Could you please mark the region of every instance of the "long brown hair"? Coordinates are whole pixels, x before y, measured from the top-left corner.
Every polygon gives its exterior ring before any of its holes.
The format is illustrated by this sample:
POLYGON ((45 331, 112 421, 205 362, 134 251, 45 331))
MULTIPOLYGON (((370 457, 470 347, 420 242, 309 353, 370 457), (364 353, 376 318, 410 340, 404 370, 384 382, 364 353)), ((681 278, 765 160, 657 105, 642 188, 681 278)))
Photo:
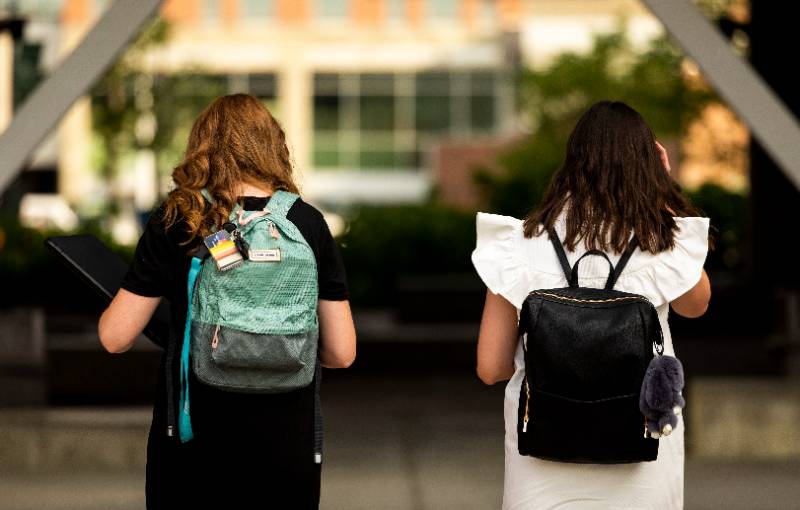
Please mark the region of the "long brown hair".
POLYGON ((606 251, 623 252, 632 229, 642 250, 655 254, 674 247, 674 234, 679 228, 673 217, 702 216, 701 212, 683 196, 680 185, 666 172, 655 144, 655 136, 641 115, 625 103, 618 101, 600 101, 591 106, 581 117, 569 137, 563 165, 553 176, 540 203, 524 220, 524 235, 531 238, 552 226, 565 206, 566 236, 562 240, 569 250, 574 250, 579 240, 584 239, 587 247, 606 251))
POLYGON ((187 244, 199 237, 210 234, 211 225, 220 226, 227 221, 237 198, 237 186, 244 182, 297 193, 298 189, 293 179, 293 168, 282 127, 265 106, 254 97, 244 93, 219 97, 203 110, 193 124, 183 160, 176 166, 172 174, 175 187, 168 195, 164 208, 164 224, 167 229, 183 219, 187 236, 183 244, 187 244), (211 194, 212 202, 208 210, 201 194, 203 187, 211 194))

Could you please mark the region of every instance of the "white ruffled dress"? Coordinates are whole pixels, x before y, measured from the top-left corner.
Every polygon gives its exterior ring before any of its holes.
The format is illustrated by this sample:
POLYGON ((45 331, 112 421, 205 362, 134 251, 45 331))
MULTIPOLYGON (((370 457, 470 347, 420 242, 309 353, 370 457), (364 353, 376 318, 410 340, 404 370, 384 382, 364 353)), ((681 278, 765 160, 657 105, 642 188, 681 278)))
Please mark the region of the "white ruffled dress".
MULTIPOLYGON (((613 465, 558 463, 518 454, 516 426, 519 393, 524 374, 523 349, 519 343, 514 358, 515 373, 507 384, 504 397, 505 442, 504 510, 540 510, 683 509, 684 475, 684 425, 682 416, 674 432, 659 440, 658 460, 642 463, 613 465)), ((472 263, 489 290, 504 297, 519 309, 528 293, 536 289, 566 287, 567 282, 547 233, 529 239, 523 236, 522 221, 512 217, 483 213, 477 213, 477 246, 472 255, 472 263)), ((655 255, 636 249, 613 288, 646 296, 656 307, 664 335, 664 354, 675 355, 668 323, 669 303, 692 288, 700 279, 708 248, 709 219, 702 217, 674 217, 680 229, 676 234, 675 248, 655 255)), ((606 260, 598 256, 588 256, 580 262, 579 286, 600 288, 604 285, 610 268, 606 260)), ((563 243, 566 229, 563 214, 555 224, 556 231, 563 243)), ((571 266, 585 250, 568 251, 564 248, 571 266)), ((616 264, 622 253, 608 253, 612 263, 616 264)))

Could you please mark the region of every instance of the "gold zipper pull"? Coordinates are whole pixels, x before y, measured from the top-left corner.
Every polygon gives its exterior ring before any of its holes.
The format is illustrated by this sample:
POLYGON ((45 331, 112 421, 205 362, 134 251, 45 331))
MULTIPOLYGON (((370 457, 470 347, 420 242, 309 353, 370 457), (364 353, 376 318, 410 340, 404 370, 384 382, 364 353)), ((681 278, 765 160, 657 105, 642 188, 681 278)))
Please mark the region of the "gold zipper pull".
POLYGON ((526 376, 525 381, 526 396, 525 411, 523 421, 522 433, 527 433, 527 426, 529 419, 529 408, 530 392, 527 378, 526 376))

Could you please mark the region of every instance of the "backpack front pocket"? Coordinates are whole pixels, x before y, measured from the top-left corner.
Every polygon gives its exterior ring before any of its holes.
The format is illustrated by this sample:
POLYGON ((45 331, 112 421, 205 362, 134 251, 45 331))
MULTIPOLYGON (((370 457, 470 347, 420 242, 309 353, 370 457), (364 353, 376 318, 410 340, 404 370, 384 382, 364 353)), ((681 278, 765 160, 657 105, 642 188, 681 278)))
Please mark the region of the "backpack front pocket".
POLYGON ((645 419, 638 407, 638 394, 622 395, 593 401, 581 401, 538 390, 532 386, 526 390, 524 382, 520 392, 520 408, 517 428, 519 453, 547 460, 580 463, 620 463, 639 462, 656 460, 658 452, 658 440, 643 437, 645 419), (523 414, 526 403, 528 408, 527 421, 523 414))
POLYGON ((302 345, 306 340, 305 335, 256 334, 218 326, 215 329, 215 335, 211 340, 212 348, 211 355, 212 359, 217 366, 225 368, 256 368, 289 372, 300 370, 306 365, 302 358, 302 345))
POLYGON ((312 380, 316 364, 318 335, 318 329, 288 335, 280 334, 252 333, 220 325, 193 321, 191 347, 193 370, 201 382, 223 389, 233 391, 263 393, 280 393, 307 386, 312 380))

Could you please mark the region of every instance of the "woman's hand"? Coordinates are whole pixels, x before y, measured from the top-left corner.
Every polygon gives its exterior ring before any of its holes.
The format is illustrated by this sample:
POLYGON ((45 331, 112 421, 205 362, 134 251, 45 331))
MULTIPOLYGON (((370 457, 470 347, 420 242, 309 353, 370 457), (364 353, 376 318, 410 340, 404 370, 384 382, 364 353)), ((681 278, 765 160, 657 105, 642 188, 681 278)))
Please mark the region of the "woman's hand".
POLYGON ((356 333, 348 300, 339 301, 319 300, 318 305, 318 312, 320 333, 319 354, 322 366, 329 368, 347 368, 354 362, 356 354, 356 333))
POLYGON ((141 296, 130 292, 125 289, 120 289, 117 293, 108 307, 101 316, 98 323, 98 334, 102 345, 110 353, 121 353, 130 349, 136 339, 141 333, 150 320, 162 297, 151 297, 141 296))
POLYGON ((484 309, 480 327, 477 352, 477 373, 480 379, 486 384, 491 385, 504 380, 510 379, 514 372, 514 365, 513 360, 518 340, 518 319, 516 307, 504 298, 487 290, 484 309))
POLYGON ((665 148, 657 141, 655 141, 656 146, 663 164, 667 173, 671 175, 671 170, 670 166, 667 152, 665 148))

